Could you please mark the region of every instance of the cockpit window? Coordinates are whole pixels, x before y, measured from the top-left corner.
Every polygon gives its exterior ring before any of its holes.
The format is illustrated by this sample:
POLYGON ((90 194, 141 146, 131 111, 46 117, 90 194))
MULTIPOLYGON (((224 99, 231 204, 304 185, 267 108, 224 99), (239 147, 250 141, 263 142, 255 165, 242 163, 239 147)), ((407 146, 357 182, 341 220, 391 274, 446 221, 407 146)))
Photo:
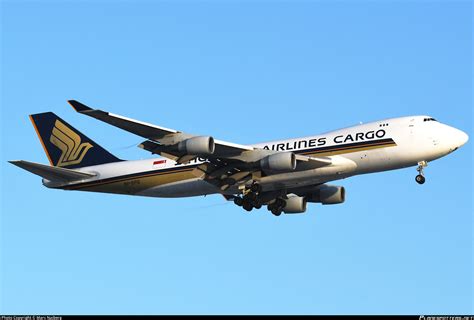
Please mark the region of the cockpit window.
POLYGON ((438 121, 436 119, 432 118, 424 118, 423 122, 424 120, 424 122, 429 121, 438 121))

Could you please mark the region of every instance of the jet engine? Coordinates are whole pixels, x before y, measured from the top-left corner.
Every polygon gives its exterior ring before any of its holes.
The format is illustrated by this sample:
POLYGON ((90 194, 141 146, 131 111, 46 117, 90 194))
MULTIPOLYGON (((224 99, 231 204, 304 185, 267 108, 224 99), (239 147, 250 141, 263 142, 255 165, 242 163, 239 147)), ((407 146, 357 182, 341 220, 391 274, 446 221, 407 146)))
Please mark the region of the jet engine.
POLYGON ((336 186, 328 185, 324 185, 318 186, 317 189, 307 196, 307 201, 312 202, 322 203, 324 205, 335 204, 339 204, 345 202, 345 188, 341 186, 336 186))
POLYGON ((199 136, 197 137, 193 137, 185 140, 178 143, 178 149, 180 152, 184 152, 191 155, 209 155, 214 153, 215 147, 214 139, 209 136, 199 136))
POLYGON ((278 153, 270 155, 260 160, 260 165, 263 170, 280 171, 290 171, 296 169, 296 158, 295 154, 288 152, 283 153, 278 153))
POLYGON ((286 204, 283 208, 283 212, 287 213, 304 213, 306 210, 306 206, 307 202, 305 197, 295 196, 289 196, 287 200, 286 199, 286 204))

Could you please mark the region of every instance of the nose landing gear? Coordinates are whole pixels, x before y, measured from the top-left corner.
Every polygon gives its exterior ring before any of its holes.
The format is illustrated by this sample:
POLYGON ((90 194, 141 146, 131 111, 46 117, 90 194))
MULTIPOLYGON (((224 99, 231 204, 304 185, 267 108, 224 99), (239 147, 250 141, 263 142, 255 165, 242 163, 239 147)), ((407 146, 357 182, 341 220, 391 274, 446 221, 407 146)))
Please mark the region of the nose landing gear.
POLYGON ((415 179, 418 184, 424 184, 426 179, 425 178, 423 175, 420 174, 416 176, 415 179))
POLYGON ((416 170, 417 170, 419 174, 415 177, 415 181, 419 184, 424 184, 426 179, 425 179, 423 171, 424 168, 428 166, 428 163, 425 161, 420 161, 419 163, 418 161, 418 166, 416 170))

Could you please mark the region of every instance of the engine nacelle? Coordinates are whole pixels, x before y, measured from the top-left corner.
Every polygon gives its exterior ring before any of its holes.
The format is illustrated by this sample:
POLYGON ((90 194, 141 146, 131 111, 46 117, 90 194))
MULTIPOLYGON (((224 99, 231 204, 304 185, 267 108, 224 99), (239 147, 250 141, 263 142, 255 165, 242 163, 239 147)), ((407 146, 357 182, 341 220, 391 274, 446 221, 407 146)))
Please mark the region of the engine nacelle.
POLYGON ((307 200, 311 202, 316 202, 324 204, 322 205, 339 204, 345 202, 345 188, 341 186, 321 185, 316 191, 307 196, 307 200))
POLYGON ((283 212, 288 213, 304 213, 306 210, 306 206, 307 202, 305 197, 295 196, 291 196, 286 200, 286 204, 284 208, 283 207, 283 212))
POLYGON ((260 165, 263 170, 280 171, 290 171, 296 168, 296 155, 290 152, 286 152, 284 153, 278 153, 270 155, 260 160, 260 165))
POLYGON ((184 152, 191 155, 209 155, 214 153, 215 147, 214 139, 209 136, 200 136, 187 139, 178 143, 178 149, 180 152, 184 152))

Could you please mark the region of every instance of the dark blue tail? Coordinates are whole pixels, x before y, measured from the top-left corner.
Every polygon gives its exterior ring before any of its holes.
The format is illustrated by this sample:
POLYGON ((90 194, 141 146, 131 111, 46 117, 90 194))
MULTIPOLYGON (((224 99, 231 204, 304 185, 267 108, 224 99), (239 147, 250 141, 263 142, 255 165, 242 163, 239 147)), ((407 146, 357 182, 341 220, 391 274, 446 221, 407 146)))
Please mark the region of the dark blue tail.
POLYGON ((110 153, 93 141, 75 129, 52 112, 33 114, 29 116, 51 164, 52 165, 71 169, 108 163, 122 161, 110 153))

